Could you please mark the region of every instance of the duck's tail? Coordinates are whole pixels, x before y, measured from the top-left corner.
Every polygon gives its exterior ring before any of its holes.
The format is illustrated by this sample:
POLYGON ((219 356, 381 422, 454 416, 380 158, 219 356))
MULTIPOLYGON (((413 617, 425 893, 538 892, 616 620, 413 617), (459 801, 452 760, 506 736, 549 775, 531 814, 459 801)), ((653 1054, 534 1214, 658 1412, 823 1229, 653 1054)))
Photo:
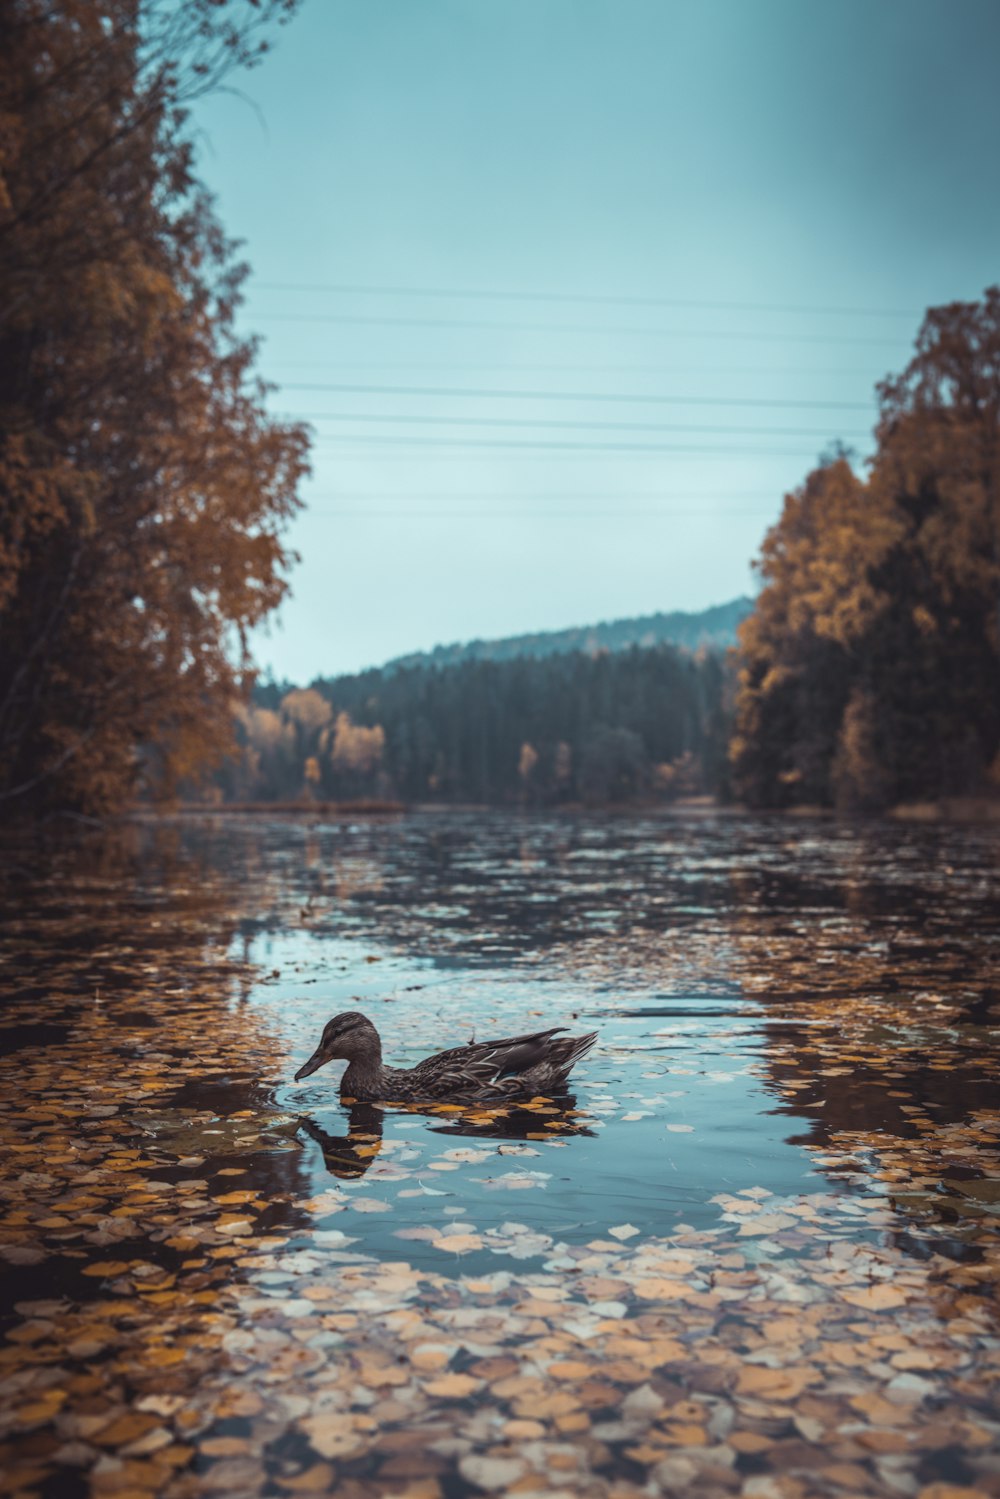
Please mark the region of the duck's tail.
POLYGON ((559 1037, 552 1042, 549 1049, 548 1063, 554 1075, 564 1082, 575 1064, 590 1051, 597 1039, 597 1032, 576 1036, 559 1037))

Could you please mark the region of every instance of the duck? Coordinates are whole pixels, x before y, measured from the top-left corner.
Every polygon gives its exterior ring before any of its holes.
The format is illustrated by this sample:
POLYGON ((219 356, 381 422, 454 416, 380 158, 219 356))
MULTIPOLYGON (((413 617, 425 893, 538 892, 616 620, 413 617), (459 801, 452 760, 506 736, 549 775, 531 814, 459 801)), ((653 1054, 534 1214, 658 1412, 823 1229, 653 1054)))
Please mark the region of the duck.
POLYGON ((507 1100, 564 1095, 569 1071, 593 1046, 598 1034, 567 1035, 565 1026, 491 1041, 471 1042, 434 1054, 409 1069, 389 1067, 382 1062, 382 1043, 376 1027, 361 1012, 351 1011, 336 1015, 327 1022, 315 1052, 295 1074, 295 1082, 308 1077, 331 1060, 342 1059, 350 1063, 340 1079, 340 1097, 361 1102, 408 1102, 429 1101, 502 1103, 507 1100))

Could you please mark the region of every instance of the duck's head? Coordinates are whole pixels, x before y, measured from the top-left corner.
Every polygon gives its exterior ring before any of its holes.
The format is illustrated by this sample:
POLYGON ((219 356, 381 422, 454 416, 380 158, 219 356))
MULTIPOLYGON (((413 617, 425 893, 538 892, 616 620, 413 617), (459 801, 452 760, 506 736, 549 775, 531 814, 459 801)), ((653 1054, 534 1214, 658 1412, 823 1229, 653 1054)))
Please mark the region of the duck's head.
POLYGON ((309 1076, 329 1061, 337 1059, 352 1061, 358 1058, 372 1058, 377 1061, 381 1059, 381 1047, 377 1031, 368 1019, 359 1012, 345 1012, 332 1017, 324 1028, 320 1042, 313 1054, 295 1075, 296 1082, 309 1076))

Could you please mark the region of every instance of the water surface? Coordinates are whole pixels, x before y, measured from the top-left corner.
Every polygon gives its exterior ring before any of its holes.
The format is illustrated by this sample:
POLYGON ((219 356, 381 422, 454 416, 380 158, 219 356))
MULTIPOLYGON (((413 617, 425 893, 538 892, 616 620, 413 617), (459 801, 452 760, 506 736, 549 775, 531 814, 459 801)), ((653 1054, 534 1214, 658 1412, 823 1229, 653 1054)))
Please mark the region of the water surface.
POLYGON ((476 1493, 521 1483, 604 1495, 699 1484, 707 1494, 790 1471, 803 1491, 913 1493, 935 1482, 992 1484, 997 1394, 985 1375, 971 1398, 964 1370, 989 1362, 995 1337, 1000 921, 996 829, 711 816, 617 817, 429 813, 384 820, 176 819, 5 845, 0 1040, 8 1211, 0 1236, 7 1290, 6 1460, 34 1492, 352 1492, 476 1493), (497 1113, 341 1106, 336 1062, 297 1086, 291 1079, 333 1012, 361 1008, 380 1028, 388 1061, 404 1066, 445 1045, 556 1025, 599 1033, 598 1045, 573 1074, 573 1098, 497 1113), (576 1368, 574 1404, 560 1386, 562 1364, 576 1368))

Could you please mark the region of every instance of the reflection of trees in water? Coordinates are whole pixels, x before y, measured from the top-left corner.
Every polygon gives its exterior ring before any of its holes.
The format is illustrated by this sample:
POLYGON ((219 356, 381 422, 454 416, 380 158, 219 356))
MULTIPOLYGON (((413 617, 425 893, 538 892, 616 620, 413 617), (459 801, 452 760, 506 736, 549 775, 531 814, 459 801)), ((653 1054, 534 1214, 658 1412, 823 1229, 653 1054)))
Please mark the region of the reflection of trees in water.
MULTIPOLYGON (((249 954, 257 934, 319 923, 324 931, 371 929, 383 945, 431 956, 449 954, 477 964, 484 930, 513 955, 543 951, 567 967, 626 968, 645 980, 716 982, 725 966, 725 977, 810 990, 874 981, 887 993, 929 971, 956 981, 976 965, 976 948, 966 933, 1000 926, 1000 902, 992 877, 998 841, 995 830, 868 824, 852 825, 738 817, 628 817, 438 813, 397 819, 320 822, 263 816, 186 818, 135 825, 114 837, 80 834, 58 839, 64 891, 86 890, 88 880, 120 881, 117 895, 134 888, 196 918, 205 905, 240 911, 249 954)), ((33 849, 22 859, 21 874, 30 881, 38 868, 33 849)), ((16 848, 8 862, 7 892, 17 869, 16 848)))
MULTIPOLYGON (((783 1112, 812 1118, 804 1142, 848 1157, 863 1136, 912 1160, 912 1177, 942 1179, 948 1158, 927 1167, 927 1152, 945 1129, 996 1103, 987 1030, 998 1014, 991 964, 1000 923, 995 830, 792 821, 788 819, 431 814, 380 822, 311 823, 265 818, 142 820, 113 832, 80 828, 4 844, 0 883, 7 935, 0 948, 18 1003, 5 1018, 77 1027, 76 1050, 139 1059, 151 1049, 173 1052, 187 1074, 198 1072, 194 1030, 218 1027, 218 1049, 239 1076, 259 1056, 267 1069, 279 1066, 279 1049, 247 1007, 235 1031, 231 1003, 250 990, 260 934, 311 927, 376 936, 380 946, 429 957, 450 955, 467 967, 544 953, 549 971, 674 993, 742 990, 761 1005, 767 1074, 783 1112), (79 1000, 98 991, 113 1028, 74 1016, 79 1000), (242 939, 243 962, 227 956, 242 939)), ((373 1158, 351 1152, 380 1139, 380 1127, 349 1127, 341 1157, 358 1163, 373 1158)), ((482 1136, 485 1127, 456 1120, 441 1120, 442 1131, 482 1136)), ((491 1132, 523 1139, 510 1117, 491 1132)))
POLYGON ((30 969, 38 976, 58 954, 81 975, 92 958, 87 981, 107 994, 122 986, 131 964, 147 966, 128 981, 148 983, 154 962, 203 957, 209 947, 217 956, 229 947, 248 902, 260 900, 260 886, 251 893, 225 860, 220 860, 177 824, 149 819, 101 830, 63 826, 57 838, 45 835, 5 841, 0 866, 0 903, 8 930, 16 924, 24 946, 37 942, 30 969))
POLYGON ((3 1025, 17 1038, 25 1026, 49 1025, 49 1041, 25 1062, 34 1086, 44 1091, 47 1081, 80 1090, 81 1104, 121 1103, 141 1131, 143 1105, 256 1111, 271 1101, 250 1095, 257 1079, 276 1075, 284 1060, 282 1043, 261 1015, 240 1005, 257 977, 257 970, 228 956, 247 912, 267 899, 274 875, 254 884, 242 880, 217 853, 172 821, 142 820, 110 829, 64 828, 52 842, 46 834, 6 840, 0 867, 0 907, 4 914, 0 950, 4 973, 3 1025), (226 1097, 216 1100, 210 1092, 223 1078, 226 1097))
MULTIPOLYGON (((873 980, 846 995, 815 995, 790 1002, 774 998, 768 1012, 786 1010, 788 1019, 765 1022, 767 1083, 782 1101, 775 1112, 810 1122, 789 1141, 810 1148, 818 1168, 841 1184, 881 1192, 899 1221, 887 1231, 898 1246, 919 1254, 919 1227, 931 1221, 954 1228, 955 1239, 975 1240, 983 1208, 989 1211, 992 1194, 988 1179, 1000 1169, 995 1048, 983 1043, 982 1004, 997 1002, 988 992, 972 1007, 927 991, 878 996, 873 980)), ((992 1013, 1000 1021, 1000 1005, 992 1013)))
POLYGON ((986 1028, 1000 1022, 1000 1000, 992 974, 1000 916, 995 870, 996 833, 947 827, 909 829, 874 823, 853 827, 793 824, 781 819, 755 856, 731 860, 731 903, 718 913, 720 952, 725 949, 732 977, 759 1002, 767 1083, 781 1101, 776 1111, 804 1121, 790 1142, 812 1148, 823 1172, 863 1191, 883 1190, 899 1224, 888 1231, 910 1250, 921 1223, 933 1218, 975 1238, 978 1223, 975 1193, 989 1189, 959 1185, 996 1171, 996 1042, 986 1028))
POLYGON ((431 1133, 487 1140, 524 1140, 542 1133, 539 1126, 544 1123, 545 1137, 593 1136, 585 1117, 575 1114, 576 1098, 571 1094, 554 1101, 542 1119, 539 1111, 515 1106, 491 1111, 487 1119, 481 1109, 467 1114, 441 1115, 433 1109, 406 1108, 388 1110, 366 1103, 354 1103, 348 1110, 346 1135, 331 1134, 306 1115, 299 1120, 301 1129, 320 1146, 327 1170, 336 1177, 351 1179, 363 1176, 380 1153, 386 1114, 421 1115, 441 1119, 431 1133))
POLYGON ((433 813, 394 819, 312 824, 263 817, 207 819, 185 826, 185 845, 257 891, 255 931, 305 924, 327 931, 369 931, 386 947, 430 957, 455 957, 472 966, 502 957, 543 953, 564 968, 646 982, 707 986, 735 980, 755 988, 828 992, 874 982, 879 993, 932 982, 956 983, 978 977, 984 948, 971 934, 1000 930, 1000 899, 994 879, 998 830, 717 816, 508 815, 493 813, 433 813), (490 933, 490 954, 484 958, 482 933, 490 933))

